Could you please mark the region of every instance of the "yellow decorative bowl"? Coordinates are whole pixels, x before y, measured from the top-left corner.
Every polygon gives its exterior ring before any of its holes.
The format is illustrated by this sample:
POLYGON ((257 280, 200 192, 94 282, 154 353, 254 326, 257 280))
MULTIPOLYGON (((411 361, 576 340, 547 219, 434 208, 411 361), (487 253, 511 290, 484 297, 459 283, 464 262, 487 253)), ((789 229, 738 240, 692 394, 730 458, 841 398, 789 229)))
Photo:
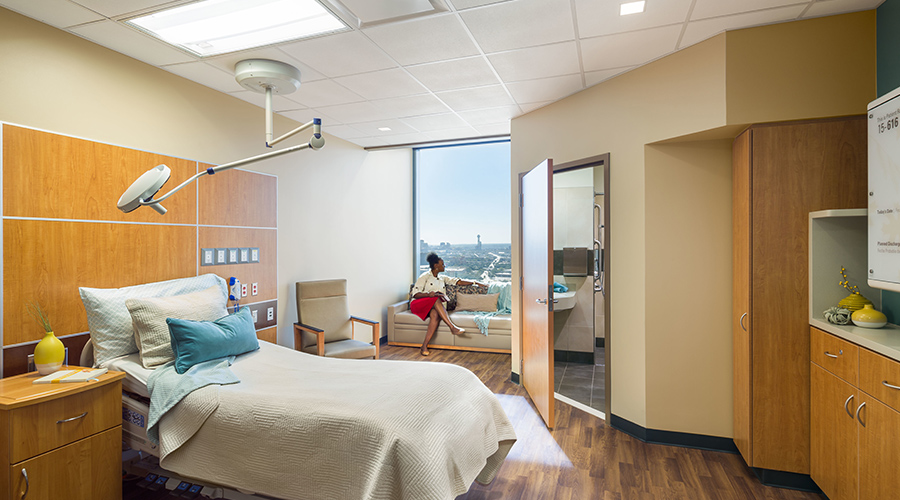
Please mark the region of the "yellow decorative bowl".
POLYGON ((854 324, 861 327, 870 328, 882 328, 887 322, 887 318, 883 313, 878 311, 873 308, 872 304, 866 304, 864 307, 852 313, 851 319, 854 324))
POLYGON ((853 293, 839 302, 838 306, 849 310, 852 312, 854 312, 861 309, 867 304, 871 305, 873 303, 870 300, 858 293, 853 293))

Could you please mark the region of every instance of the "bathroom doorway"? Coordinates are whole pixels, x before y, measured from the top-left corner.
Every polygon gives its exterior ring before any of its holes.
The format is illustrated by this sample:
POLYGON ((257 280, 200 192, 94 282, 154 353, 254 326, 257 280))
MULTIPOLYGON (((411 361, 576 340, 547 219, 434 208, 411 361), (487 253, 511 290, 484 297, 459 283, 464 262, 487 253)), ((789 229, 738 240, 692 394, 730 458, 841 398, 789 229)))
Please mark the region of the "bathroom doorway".
POLYGON ((554 389, 556 399, 603 418, 610 413, 609 316, 609 154, 554 166, 553 183, 553 260, 554 298, 558 301, 554 306, 554 389))

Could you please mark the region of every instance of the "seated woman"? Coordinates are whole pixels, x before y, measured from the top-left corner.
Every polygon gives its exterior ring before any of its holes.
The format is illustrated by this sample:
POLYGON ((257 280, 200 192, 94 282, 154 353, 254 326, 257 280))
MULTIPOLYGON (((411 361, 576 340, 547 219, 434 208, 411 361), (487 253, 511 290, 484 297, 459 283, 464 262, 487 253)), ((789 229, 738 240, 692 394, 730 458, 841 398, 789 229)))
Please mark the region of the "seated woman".
POLYGON ((459 335, 466 331, 454 324, 450 318, 443 304, 447 299, 445 284, 465 286, 475 284, 484 288, 488 285, 438 274, 445 269, 443 260, 435 253, 431 252, 426 257, 431 269, 419 276, 411 292, 410 311, 418 316, 424 321, 430 317, 431 321, 428 325, 426 335, 420 351, 423 356, 429 356, 428 344, 433 337, 441 320, 445 321, 453 335, 459 335))

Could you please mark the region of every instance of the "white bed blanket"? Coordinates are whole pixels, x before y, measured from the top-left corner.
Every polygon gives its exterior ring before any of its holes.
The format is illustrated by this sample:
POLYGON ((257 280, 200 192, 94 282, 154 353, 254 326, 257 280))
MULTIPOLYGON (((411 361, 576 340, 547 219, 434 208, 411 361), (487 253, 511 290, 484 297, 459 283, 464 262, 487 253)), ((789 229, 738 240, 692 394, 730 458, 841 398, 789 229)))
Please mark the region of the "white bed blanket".
POLYGON ((349 500, 360 499, 408 500, 451 499, 467 491, 474 479, 484 484, 492 480, 516 438, 511 424, 495 396, 470 371, 454 365, 439 363, 332 359, 309 355, 260 341, 261 349, 238 357, 231 368, 242 383, 224 386, 207 386, 190 394, 164 416, 160 423, 161 467, 189 478, 283 499, 349 500))

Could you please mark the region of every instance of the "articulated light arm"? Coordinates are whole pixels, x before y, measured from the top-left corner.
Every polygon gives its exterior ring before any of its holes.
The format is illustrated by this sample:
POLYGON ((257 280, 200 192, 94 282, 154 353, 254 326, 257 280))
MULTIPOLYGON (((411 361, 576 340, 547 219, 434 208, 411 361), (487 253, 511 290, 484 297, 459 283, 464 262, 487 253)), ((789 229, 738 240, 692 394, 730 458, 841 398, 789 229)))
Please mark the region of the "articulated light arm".
POLYGON ((118 202, 117 207, 125 213, 130 212, 141 206, 149 206, 159 213, 164 215, 167 211, 160 203, 195 180, 205 175, 213 175, 222 171, 306 149, 318 150, 324 146, 325 140, 321 133, 321 120, 317 118, 286 134, 272 143, 277 142, 306 129, 313 127, 314 134, 307 143, 267 153, 209 168, 196 174, 166 194, 156 199, 152 198, 170 177, 170 169, 165 164, 155 167, 141 176, 127 189, 118 202))

